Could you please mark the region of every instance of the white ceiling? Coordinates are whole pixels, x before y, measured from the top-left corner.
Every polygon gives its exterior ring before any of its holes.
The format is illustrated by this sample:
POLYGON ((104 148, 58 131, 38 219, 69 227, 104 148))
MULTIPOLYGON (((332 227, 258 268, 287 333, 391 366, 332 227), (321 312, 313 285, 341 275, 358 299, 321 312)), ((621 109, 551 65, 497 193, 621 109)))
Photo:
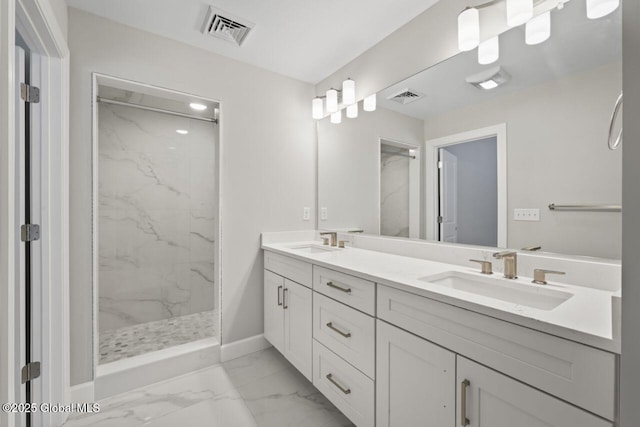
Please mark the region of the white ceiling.
POLYGON ((310 83, 319 82, 364 52, 437 2, 436 0, 207 0, 67 0, 68 5, 130 26, 192 45, 310 83), (204 22, 209 4, 252 22, 256 25, 240 48, 228 42, 204 35, 200 32, 204 22))

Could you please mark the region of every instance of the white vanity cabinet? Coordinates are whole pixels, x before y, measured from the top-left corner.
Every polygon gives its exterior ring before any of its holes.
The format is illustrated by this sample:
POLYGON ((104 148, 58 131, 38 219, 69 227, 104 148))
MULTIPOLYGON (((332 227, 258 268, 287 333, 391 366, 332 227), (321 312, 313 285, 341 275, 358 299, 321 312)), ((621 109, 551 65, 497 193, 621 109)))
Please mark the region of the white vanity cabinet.
POLYGON ((433 427, 448 426, 453 427, 455 419, 455 404, 456 354, 398 328, 378 320, 377 329, 376 427, 428 426, 433 427))
MULTIPOLYGON (((291 259, 285 259, 283 263, 273 262, 273 257, 280 258, 288 258, 265 252, 265 267, 267 263, 267 258, 272 258, 269 264, 275 271, 264 270, 264 337, 289 360, 308 380, 312 381, 312 290, 308 287, 304 286, 276 273, 277 272, 286 274, 292 271, 299 273, 308 269, 308 283, 311 283, 311 265, 291 259), (288 266, 285 268, 277 268, 282 265, 288 266)), ((304 282, 305 275, 295 273, 291 275, 304 282)))
POLYGON ((587 412, 481 365, 459 356, 457 362, 458 407, 456 421, 456 426, 479 427, 483 426, 502 427, 612 427, 612 423, 587 412))

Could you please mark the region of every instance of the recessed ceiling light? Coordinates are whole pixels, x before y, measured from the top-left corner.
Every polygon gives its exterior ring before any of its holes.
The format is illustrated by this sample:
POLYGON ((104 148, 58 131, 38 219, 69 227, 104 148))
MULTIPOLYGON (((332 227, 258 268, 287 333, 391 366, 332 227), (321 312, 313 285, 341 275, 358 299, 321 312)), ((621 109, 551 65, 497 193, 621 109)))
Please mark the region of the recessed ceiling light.
POLYGON ((466 82, 480 89, 487 90, 493 89, 504 84, 509 80, 510 76, 505 70, 499 66, 497 67, 493 67, 480 73, 467 77, 466 82))
POLYGON ((207 106, 203 104, 194 102, 189 104, 190 108, 197 111, 203 111, 207 109, 207 106))
POLYGON ((188 130, 181 129, 177 129, 176 132, 177 133, 181 135, 187 135, 189 133, 188 130))

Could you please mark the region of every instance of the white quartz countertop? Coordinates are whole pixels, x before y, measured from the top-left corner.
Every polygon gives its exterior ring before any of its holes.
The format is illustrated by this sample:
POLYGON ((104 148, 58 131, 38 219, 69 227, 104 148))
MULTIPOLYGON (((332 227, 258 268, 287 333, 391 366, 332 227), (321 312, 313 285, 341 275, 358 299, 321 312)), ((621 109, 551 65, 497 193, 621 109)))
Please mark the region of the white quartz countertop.
POLYGON ((262 249, 290 256, 317 265, 359 277, 458 307, 615 353, 620 354, 619 320, 619 305, 620 291, 615 292, 561 283, 557 279, 563 276, 548 276, 548 285, 531 284, 532 277, 521 277, 511 280, 501 279, 502 275, 498 273, 490 276, 480 274, 479 268, 456 265, 349 247, 332 251, 321 251, 317 253, 308 253, 294 248, 311 244, 320 246, 322 242, 264 243, 262 249), (489 277, 500 280, 504 286, 526 286, 533 294, 557 291, 571 294, 570 298, 553 309, 542 309, 505 301, 428 282, 419 279, 448 272, 460 272, 475 276, 481 281, 489 277))

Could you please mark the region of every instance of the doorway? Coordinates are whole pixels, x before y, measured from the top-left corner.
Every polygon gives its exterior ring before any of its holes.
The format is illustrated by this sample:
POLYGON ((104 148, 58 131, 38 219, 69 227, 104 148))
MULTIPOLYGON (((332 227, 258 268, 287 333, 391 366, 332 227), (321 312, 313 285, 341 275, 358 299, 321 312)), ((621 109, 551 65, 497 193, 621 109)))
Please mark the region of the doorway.
POLYGON ((438 167, 439 172, 438 177, 439 181, 438 190, 439 220, 438 241, 497 247, 497 138, 493 136, 488 138, 451 145, 439 148, 438 167))
POLYGON ((427 141, 427 239, 451 243, 456 243, 494 247, 503 247, 507 246, 506 124, 494 126, 474 130, 427 141))

